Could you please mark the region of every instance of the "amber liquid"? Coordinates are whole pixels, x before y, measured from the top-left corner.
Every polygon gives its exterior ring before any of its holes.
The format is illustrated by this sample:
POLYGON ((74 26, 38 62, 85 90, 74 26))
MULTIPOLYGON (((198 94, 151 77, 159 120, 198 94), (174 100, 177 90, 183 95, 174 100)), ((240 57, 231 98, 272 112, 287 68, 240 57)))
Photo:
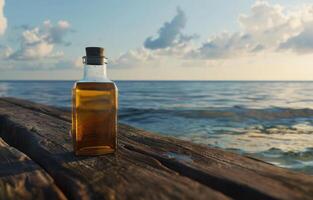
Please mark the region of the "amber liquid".
POLYGON ((98 155, 112 153, 116 150, 117 144, 117 88, 113 82, 78 82, 74 85, 73 92, 72 128, 72 132, 74 147, 75 155, 98 155))

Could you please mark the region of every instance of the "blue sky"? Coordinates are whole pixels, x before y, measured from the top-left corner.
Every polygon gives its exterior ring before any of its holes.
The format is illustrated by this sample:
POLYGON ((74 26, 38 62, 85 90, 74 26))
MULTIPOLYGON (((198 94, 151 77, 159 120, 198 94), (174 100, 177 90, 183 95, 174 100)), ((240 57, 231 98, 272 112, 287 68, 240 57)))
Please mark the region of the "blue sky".
POLYGON ((137 0, 127 1, 117 0, 107 1, 95 0, 91 2, 79 0, 74 1, 48 0, 6 0, 2 16, 7 20, 7 25, 0 37, 1 72, 0 79, 80 79, 82 69, 78 63, 79 59, 84 53, 84 46, 104 46, 110 60, 109 73, 113 79, 215 79, 247 80, 280 79, 309 80, 308 71, 313 73, 309 65, 311 58, 311 46, 300 47, 300 43, 310 43, 307 28, 313 19, 310 15, 312 1, 298 0, 273 1, 231 0, 207 1, 167 0, 151 1, 137 0), (283 30, 271 33, 287 21, 289 25, 283 30), (151 48, 144 43, 150 37, 156 48, 151 48), (261 37, 260 29, 264 32, 270 32, 273 37, 261 37), (253 30, 248 27, 255 24, 250 20, 254 20, 261 25, 253 30), (163 37, 158 32, 162 27, 166 29, 163 37), (304 9, 308 14, 294 17, 295 13, 304 13, 304 9), (265 22, 275 24, 267 27, 262 26, 265 22), (268 22, 276 18, 276 14, 281 21, 268 22), (244 36, 253 38, 244 41, 244 36), (158 46, 165 39, 169 41, 158 46), (306 21, 298 26, 298 21, 306 21), (301 38, 295 38, 299 34, 301 38), (270 57, 268 61, 263 60, 270 57), (300 65, 295 67, 290 65, 300 65), (167 21, 170 25, 166 26, 167 21), (261 14, 256 12, 265 12, 261 14))
MULTIPOLYGON (((33 0, 29 1, 11 0, 6 2, 5 12, 9 23, 8 34, 16 32, 15 27, 25 25, 36 26, 48 19, 54 22, 62 19, 70 22, 74 31, 69 37, 73 44, 82 47, 93 44, 98 45, 99 43, 103 45, 108 49, 108 53, 113 56, 118 56, 121 52, 126 51, 131 48, 135 48, 142 44, 146 37, 154 34, 162 24, 172 18, 175 14, 176 7, 180 6, 186 13, 188 20, 185 31, 188 33, 198 33, 204 40, 210 34, 228 29, 232 30, 238 28, 235 20, 239 13, 250 8, 253 1, 242 1, 241 6, 235 1, 199 1, 197 4, 190 1, 168 1, 164 0, 158 1, 147 1, 141 0, 127 1, 119 0, 111 1, 95 0, 91 4, 86 1, 79 0, 75 1, 60 1, 62 0, 51 1, 33 0)), ((72 48, 69 49, 74 53, 82 53, 83 49, 72 48)))

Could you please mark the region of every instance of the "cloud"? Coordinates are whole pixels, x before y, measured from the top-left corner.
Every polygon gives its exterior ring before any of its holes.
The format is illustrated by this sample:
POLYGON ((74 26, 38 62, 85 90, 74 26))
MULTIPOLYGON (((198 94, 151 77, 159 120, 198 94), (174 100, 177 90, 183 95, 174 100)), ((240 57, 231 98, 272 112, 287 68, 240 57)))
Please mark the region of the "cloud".
POLYGON ((116 59, 112 60, 108 60, 108 66, 114 68, 136 67, 142 66, 146 64, 148 62, 156 59, 156 55, 151 51, 147 49, 143 48, 139 48, 135 50, 130 50, 125 53, 124 53, 121 55, 116 59))
POLYGON ((7 27, 7 20, 5 16, 4 15, 4 8, 5 2, 4 0, 0 0, 0 35, 3 35, 4 34, 7 27))
POLYGON ((64 59, 60 60, 52 65, 51 64, 51 69, 78 69, 83 67, 82 58, 83 57, 78 57, 74 59, 64 59))
POLYGON ((290 49, 299 52, 313 52, 313 38, 311 36, 313 32, 312 26, 313 16, 313 6, 305 6, 297 10, 289 10, 279 5, 272 5, 265 1, 258 1, 252 6, 250 14, 241 14, 239 17, 239 22, 241 29, 239 32, 224 32, 211 37, 198 48, 187 54, 186 58, 217 59, 224 59, 241 56, 256 54, 260 52, 272 51, 272 52, 290 49))
MULTIPOLYGON (((175 16, 173 18, 161 25, 155 36, 147 37, 144 41, 138 48, 129 50, 115 59, 109 60, 109 67, 120 68, 131 67, 158 66, 163 65, 170 66, 182 64, 189 66, 197 65, 206 66, 219 66, 225 62, 229 63, 237 59, 275 54, 286 55, 291 55, 295 52, 298 54, 313 53, 313 5, 305 5, 301 7, 284 7, 278 4, 273 4, 266 1, 256 1, 252 6, 250 11, 238 16, 239 31, 225 31, 209 36, 207 40, 200 43, 196 41, 196 35, 188 35, 183 33, 187 22, 187 17, 183 10, 177 8, 175 16)), ((70 23, 64 20, 60 20, 55 24, 48 20, 40 26, 34 27, 25 26, 22 33, 20 48, 15 51, 8 47, 4 46, 0 47, 0 57, 13 61, 26 61, 29 63, 34 62, 43 58, 48 58, 53 61, 46 65, 48 69, 56 68, 57 69, 69 68, 81 65, 81 59, 68 59, 64 58, 63 52, 54 50, 57 45, 70 45, 70 42, 66 41, 66 36, 72 31, 70 23)))
POLYGON ((49 20, 48 20, 43 23, 46 30, 45 31, 47 34, 46 39, 49 43, 62 44, 66 45, 70 45, 70 43, 65 41, 64 42, 64 38, 70 31, 70 25, 68 21, 62 20, 58 21, 57 25, 54 26, 49 20))
POLYGON ((207 41, 197 44, 195 42, 195 35, 188 36, 182 33, 186 25, 187 19, 185 13, 179 8, 177 8, 177 13, 169 22, 165 22, 160 28, 156 37, 148 37, 144 42, 143 47, 128 51, 116 59, 110 62, 111 66, 119 66, 128 67, 153 65, 155 66, 159 63, 164 64, 166 60, 181 59, 188 63, 202 63, 201 66, 212 66, 212 63, 220 63, 224 60, 235 59, 245 57, 251 57, 261 55, 279 54, 285 51, 293 51, 299 54, 308 53, 313 53, 313 5, 304 5, 301 7, 291 7, 287 8, 277 4, 272 4, 266 1, 256 1, 252 6, 248 13, 240 14, 238 18, 239 31, 234 32, 226 31, 208 37, 207 41))
POLYGON ((13 60, 32 60, 44 58, 57 58, 62 57, 64 53, 61 51, 53 52, 55 44, 62 44, 66 45, 69 43, 64 41, 64 37, 70 30, 70 25, 67 21, 61 20, 55 26, 48 20, 44 22, 42 27, 36 27, 31 29, 27 29, 22 32, 20 49, 16 50, 15 52, 11 54, 9 58, 13 60))
POLYGON ((187 54, 187 58, 191 58, 212 59, 221 59, 242 54, 244 52, 255 50, 258 45, 253 43, 252 40, 251 35, 243 33, 233 33, 225 32, 218 35, 212 37, 206 42, 201 45, 198 49, 194 50, 193 50, 187 54))
POLYGON ((165 22, 162 27, 158 30, 158 36, 155 38, 151 37, 151 36, 147 38, 144 42, 144 46, 145 48, 154 50, 157 49, 163 49, 169 47, 171 47, 176 44, 191 40, 194 36, 190 36, 182 34, 181 30, 185 27, 187 20, 185 13, 178 7, 176 16, 169 22, 165 22))
POLYGON ((52 53, 54 46, 52 43, 50 43, 46 40, 46 36, 41 34, 38 27, 31 30, 26 30, 22 33, 21 42, 21 48, 15 52, 10 56, 10 59, 17 60, 31 60, 39 58, 43 58, 47 57, 52 53))
POLYGON ((251 13, 249 14, 241 14, 239 17, 239 22, 242 27, 246 32, 255 33, 261 33, 278 26, 285 24, 287 20, 287 18, 284 13, 283 14, 284 9, 282 6, 278 5, 272 5, 265 1, 257 1, 251 8, 251 13))
POLYGON ((137 67, 149 65, 157 66, 164 57, 180 58, 183 56, 193 48, 193 41, 199 37, 196 34, 190 35, 185 34, 182 32, 186 24, 187 20, 185 13, 178 6, 176 15, 168 22, 165 22, 161 28, 158 31, 157 38, 149 37, 144 41, 143 46, 136 49, 130 50, 122 54, 117 58, 109 61, 108 65, 111 67, 123 68, 128 67, 137 67))
MULTIPOLYGON (((82 59, 81 57, 79 58, 70 58, 52 59, 48 59, 42 60, 44 59, 34 60, 26 60, 28 61, 22 60, 6 60, 6 62, 5 63, 1 63, 1 69, 10 70, 34 71, 39 70, 73 70, 78 69, 82 67, 82 59)), ((1 49, 0 47, 0 51, 1 53, 1 49)))
POLYGON ((291 37, 285 42, 281 44, 280 44, 279 48, 282 49, 287 49, 291 50, 300 54, 308 53, 312 53, 313 51, 313 20, 311 23, 307 23, 303 30, 298 35, 291 37))
POLYGON ((9 46, 1 45, 0 46, 0 59, 6 59, 11 55, 13 51, 9 46))
POLYGON ((28 26, 23 26, 21 30, 21 34, 19 39, 20 43, 20 47, 15 50, 8 46, 4 45, 0 45, 0 58, 2 61, 1 65, 1 69, 20 70, 44 70, 67 69, 74 69, 81 64, 77 63, 77 59, 65 58, 63 50, 57 50, 55 46, 66 45, 70 45, 65 39, 66 35, 71 31, 71 27, 69 21, 61 20, 54 24, 50 21, 46 19, 41 26, 32 27, 28 26))

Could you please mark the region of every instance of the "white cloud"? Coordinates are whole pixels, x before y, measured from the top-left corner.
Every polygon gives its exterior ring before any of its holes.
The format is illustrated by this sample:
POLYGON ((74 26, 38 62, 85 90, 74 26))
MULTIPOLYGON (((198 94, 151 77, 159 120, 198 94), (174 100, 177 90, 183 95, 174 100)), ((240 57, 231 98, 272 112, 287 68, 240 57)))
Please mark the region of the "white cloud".
POLYGON ((261 43, 263 47, 270 48, 275 48, 281 43, 285 41, 289 38, 299 33, 305 24, 309 21, 313 19, 312 15, 309 20, 305 13, 309 7, 304 7, 299 10, 295 11, 287 9, 280 5, 272 5, 265 1, 258 1, 252 6, 250 15, 243 14, 239 16, 239 23, 241 26, 243 32, 252 36, 253 41, 256 43, 261 43))
POLYGON ((44 57, 46 57, 51 54, 51 53, 53 49, 53 45, 45 42, 40 42, 34 45, 30 46, 29 46, 22 51, 19 58, 31 59, 35 59, 39 57, 39 58, 44 57))
POLYGON ((41 35, 40 37, 39 28, 35 28, 31 30, 25 30, 22 34, 22 38, 24 43, 29 44, 38 42, 44 38, 41 35))
POLYGON ((26 30, 22 33, 21 42, 21 48, 15 52, 10 56, 11 59, 16 60, 30 60, 34 59, 47 57, 52 53, 54 46, 53 44, 48 42, 46 39, 46 35, 40 33, 40 31, 38 27, 35 28, 30 30, 26 30))
POLYGON ((195 36, 186 36, 182 33, 187 21, 186 15, 181 9, 177 8, 177 13, 172 20, 163 24, 155 38, 149 37, 145 40, 143 47, 134 50, 130 50, 111 62, 111 66, 146 66, 151 64, 156 65, 159 63, 165 64, 164 60, 183 59, 188 63, 195 63, 196 66, 200 62, 204 66, 210 66, 214 65, 222 60, 228 60, 234 58, 252 56, 260 54, 285 53, 282 51, 293 51, 299 53, 313 53, 313 5, 305 5, 301 7, 286 8, 278 4, 271 4, 266 1, 256 1, 249 13, 240 14, 238 18, 238 23, 241 29, 236 32, 224 32, 208 37, 208 40, 200 45, 195 45, 195 36), (205 60, 205 62, 199 61, 200 60, 205 60))
POLYGON ((57 45, 68 45, 69 43, 64 40, 67 33, 71 31, 71 27, 69 22, 62 20, 58 21, 55 25, 48 20, 44 21, 42 25, 33 28, 25 27, 21 33, 20 40, 20 47, 14 51, 10 46, 0 45, 0 57, 2 60, 1 67, 2 69, 23 70, 42 70, 65 69, 74 69, 79 64, 75 59, 67 58, 65 60, 64 51, 55 49, 57 45))
POLYGON ((265 1, 258 1, 252 6, 250 14, 241 14, 238 20, 242 31, 230 33, 222 33, 209 38, 207 42, 203 43, 200 47, 188 54, 188 58, 192 57, 204 59, 221 59, 254 54, 261 52, 269 52, 280 51, 283 49, 291 49, 299 52, 308 51, 313 52, 313 39, 311 36, 313 32, 312 26, 313 18, 313 6, 305 6, 296 10, 287 9, 280 5, 272 5, 265 1))
POLYGON ((143 48, 138 48, 140 49, 132 50, 127 51, 129 52, 124 53, 114 60, 109 60, 108 62, 108 66, 111 67, 116 67, 120 68, 129 67, 139 67, 144 65, 148 62, 154 60, 155 60, 157 55, 155 54, 151 51, 147 49, 143 48))
POLYGON ((247 32, 254 33, 252 32, 258 33, 256 32, 261 33, 270 29, 284 24, 287 20, 287 18, 284 13, 283 14, 284 9, 282 6, 278 5, 272 5, 265 1, 258 1, 252 6, 250 14, 241 14, 239 18, 240 25, 241 25, 243 29, 247 32))
POLYGON ((42 27, 37 27, 30 29, 22 31, 21 42, 21 47, 10 56, 10 59, 15 60, 33 60, 43 58, 57 58, 62 57, 64 53, 62 51, 54 52, 55 44, 68 44, 64 40, 65 35, 69 32, 70 28, 70 24, 66 21, 62 20, 57 23, 57 25, 54 25, 48 20, 44 22, 42 27))
POLYGON ((7 27, 7 20, 5 16, 4 15, 4 10, 5 0, 0 0, 0 35, 3 35, 7 27))

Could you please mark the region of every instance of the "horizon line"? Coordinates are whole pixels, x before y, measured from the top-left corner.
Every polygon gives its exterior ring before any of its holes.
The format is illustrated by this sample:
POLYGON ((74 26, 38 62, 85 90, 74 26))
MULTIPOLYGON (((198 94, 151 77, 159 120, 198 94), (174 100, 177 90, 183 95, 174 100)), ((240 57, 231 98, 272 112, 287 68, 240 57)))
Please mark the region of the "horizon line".
MULTIPOLYGON (((165 79, 158 80, 154 79, 152 80, 146 79, 148 80, 142 79, 137 79, 139 80, 131 79, 124 79, 118 80, 120 79, 116 79, 111 81, 161 81, 159 82, 165 81, 163 82, 169 81, 173 82, 177 81, 197 81, 202 82, 200 81, 207 82, 205 81, 210 82, 312 82, 313 80, 290 80, 249 80, 250 79, 244 80, 234 80, 230 79, 220 80, 209 80, 193 79, 195 80, 187 79, 178 79, 180 80, 173 79, 175 80, 165 79)), ((0 81, 78 81, 80 80, 72 79, 0 79, 0 81)))

